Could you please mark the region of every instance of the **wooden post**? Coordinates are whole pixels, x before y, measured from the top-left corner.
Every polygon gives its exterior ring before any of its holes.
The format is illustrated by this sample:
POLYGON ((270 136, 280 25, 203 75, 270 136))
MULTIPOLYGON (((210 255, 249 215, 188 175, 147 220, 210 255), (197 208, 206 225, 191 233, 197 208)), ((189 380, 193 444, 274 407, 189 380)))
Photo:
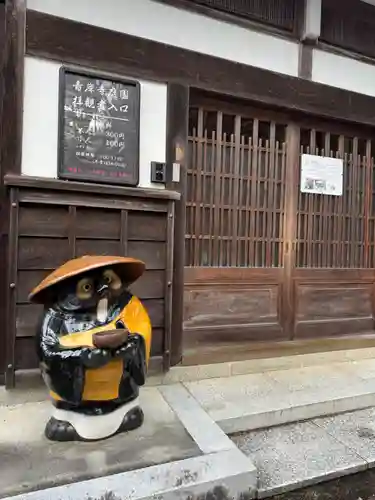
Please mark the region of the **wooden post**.
POLYGON ((3 39, 0 72, 0 383, 4 381, 4 371, 9 368, 4 366, 5 359, 4 354, 6 350, 6 332, 9 326, 8 310, 9 284, 7 280, 7 240, 9 221, 9 214, 7 208, 8 203, 4 186, 4 175, 11 172, 17 174, 21 174, 22 136, 23 110, 23 88, 26 21, 26 0, 6 0, 4 10, 0 14, 0 39, 3 39))
POLYGON ((295 295, 294 290, 293 271, 295 267, 295 245, 296 233, 298 194, 298 182, 299 156, 300 130, 298 126, 294 124, 290 124, 287 128, 287 151, 285 200, 284 213, 284 251, 284 271, 282 301, 282 321, 285 336, 291 340, 294 338, 295 322, 295 295))
POLYGON ((321 32, 321 20, 322 0, 305 0, 300 27, 300 31, 299 36, 301 41, 300 46, 299 59, 298 76, 305 79, 312 80, 313 51, 313 47, 317 42, 321 32))
POLYGON ((189 87, 171 82, 168 86, 167 107, 167 139, 166 150, 167 172, 167 188, 181 192, 181 200, 176 202, 174 230, 174 253, 172 311, 171 354, 170 359, 173 366, 182 360, 183 320, 184 292, 185 239, 186 195, 187 175, 186 171, 187 165, 188 129, 189 97, 189 87))

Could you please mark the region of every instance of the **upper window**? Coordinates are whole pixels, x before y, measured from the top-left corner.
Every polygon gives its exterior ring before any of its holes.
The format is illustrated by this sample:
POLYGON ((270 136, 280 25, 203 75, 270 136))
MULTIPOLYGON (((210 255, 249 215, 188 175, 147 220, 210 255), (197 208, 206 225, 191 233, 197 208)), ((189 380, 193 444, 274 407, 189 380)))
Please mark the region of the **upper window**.
POLYGON ((189 3, 204 6, 212 9, 243 18, 274 26, 286 31, 295 32, 297 28, 297 19, 296 8, 303 2, 300 0, 185 0, 185 3, 189 3))
POLYGON ((360 0, 345 0, 345 2, 337 2, 337 0, 322 0, 322 21, 321 40, 328 43, 366 56, 375 57, 375 6, 360 0))

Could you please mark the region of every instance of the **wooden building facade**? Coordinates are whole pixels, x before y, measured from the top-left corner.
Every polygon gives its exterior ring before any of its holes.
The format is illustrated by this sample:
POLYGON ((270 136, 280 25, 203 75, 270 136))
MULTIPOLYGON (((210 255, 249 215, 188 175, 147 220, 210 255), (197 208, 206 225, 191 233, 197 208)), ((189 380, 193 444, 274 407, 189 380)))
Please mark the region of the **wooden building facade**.
POLYGON ((369 343, 374 339, 375 299, 375 144, 373 35, 366 37, 375 21, 375 6, 358 0, 349 0, 337 17, 333 1, 323 0, 318 11, 310 7, 321 2, 278 0, 245 3, 201 0, 142 0, 122 2, 121 12, 115 12, 118 3, 82 0, 79 9, 74 1, 6 0, 0 7, 0 37, 3 41, 1 83, 1 123, 0 378, 11 388, 17 370, 37 368, 33 338, 40 309, 27 303, 27 293, 45 274, 69 258, 89 253, 134 255, 146 260, 147 272, 134 290, 145 302, 154 325, 153 364, 159 370, 179 363, 194 364, 249 358, 262 348, 276 354, 295 345, 297 349, 334 349, 369 343), (62 65, 141 81, 140 176, 138 187, 124 187, 57 179, 57 114, 58 73, 62 65), (300 163, 302 153, 343 159, 343 196, 327 196, 301 192, 300 163), (150 162, 166 162, 166 182, 162 189, 150 180, 150 162), (150 18, 165 19, 165 30, 158 30, 150 18), (178 38, 176 29, 191 32, 191 38, 178 38), (366 40, 356 40, 353 33, 361 32, 366 40))

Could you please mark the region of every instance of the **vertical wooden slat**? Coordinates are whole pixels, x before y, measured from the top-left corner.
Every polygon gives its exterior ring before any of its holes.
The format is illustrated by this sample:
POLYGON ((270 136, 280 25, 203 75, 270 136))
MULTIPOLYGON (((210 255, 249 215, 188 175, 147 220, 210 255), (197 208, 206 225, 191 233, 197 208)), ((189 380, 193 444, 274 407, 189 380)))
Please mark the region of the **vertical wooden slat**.
POLYGON ((213 254, 213 266, 220 266, 219 249, 220 221, 220 216, 221 212, 220 208, 221 194, 221 182, 222 154, 222 129, 223 113, 220 111, 217 112, 216 137, 216 151, 215 174, 215 182, 214 191, 215 201, 214 222, 213 233, 214 237, 213 254))
POLYGON ((210 178, 210 196, 209 219, 209 239, 208 256, 208 260, 210 264, 213 262, 214 244, 214 234, 215 200, 215 192, 216 172, 215 168, 216 164, 216 151, 217 153, 216 144, 217 136, 213 130, 212 134, 211 147, 211 155, 210 178))
POLYGON ((195 205, 194 236, 194 266, 200 266, 201 244, 201 237, 202 233, 201 229, 202 225, 202 212, 201 208, 202 202, 202 180, 203 158, 203 120, 204 116, 202 108, 199 108, 198 115, 198 138, 197 151, 195 175, 196 175, 195 198, 194 196, 195 205))
POLYGON ((76 207, 71 205, 70 207, 69 205, 69 220, 68 235, 69 247, 71 258, 75 258, 76 256, 76 237, 75 233, 76 219, 76 207))
POLYGON ((169 202, 168 205, 167 240, 166 253, 165 289, 164 310, 164 336, 163 359, 163 368, 165 372, 169 370, 171 362, 172 336, 173 318, 172 314, 173 302, 173 262, 174 252, 173 248, 174 244, 173 240, 174 232, 175 210, 174 202, 169 202))
POLYGON ((372 189, 371 148, 371 141, 369 138, 366 142, 365 165, 365 184, 364 189, 365 193, 364 202, 364 260, 363 264, 365 268, 370 267, 370 246, 369 229, 370 223, 372 189))
POLYGON ((338 249, 338 258, 337 262, 339 263, 338 267, 344 267, 344 226, 345 222, 343 210, 344 205, 344 201, 347 195, 346 192, 347 170, 346 171, 347 162, 345 150, 345 138, 342 134, 339 137, 339 152, 340 156, 343 160, 344 171, 343 176, 343 194, 340 198, 338 205, 338 214, 339 212, 338 221, 338 242, 339 240, 338 249))
POLYGON ((287 154, 286 167, 284 211, 284 237, 283 252, 284 256, 283 260, 284 264, 282 301, 282 322, 285 336, 291 339, 294 339, 294 284, 292 278, 295 259, 295 249, 296 219, 298 195, 296 188, 297 184, 296 180, 298 175, 299 165, 299 152, 300 130, 298 126, 294 124, 290 124, 287 128, 287 154))
POLYGON ((352 202, 350 206, 351 214, 350 220, 351 222, 350 230, 351 240, 351 256, 350 267, 358 267, 358 243, 359 239, 358 236, 360 220, 358 219, 359 215, 358 196, 358 176, 359 162, 358 151, 359 153, 358 137, 353 137, 353 146, 352 187, 352 202))
POLYGON ((252 211, 250 210, 251 202, 252 185, 254 181, 253 178, 253 153, 252 153, 254 145, 252 137, 249 137, 248 143, 247 166, 247 176, 245 184, 246 193, 245 200, 245 235, 244 258, 245 266, 250 268, 251 264, 250 258, 251 234, 251 215, 252 211))
POLYGON ((268 183, 268 188, 266 206, 267 213, 266 222, 266 229, 265 233, 266 237, 266 267, 272 267, 272 252, 274 251, 275 227, 275 221, 277 216, 276 212, 277 208, 275 195, 276 175, 275 169, 276 139, 276 126, 275 122, 271 122, 270 127, 270 135, 269 154, 270 158, 267 183, 268 183))
POLYGON ((243 135, 241 135, 241 127, 240 130, 240 142, 239 149, 240 147, 239 168, 240 169, 239 176, 239 183, 238 206, 238 223, 237 225, 238 239, 236 251, 236 261, 237 265, 241 266, 245 266, 246 264, 244 260, 244 243, 245 245, 244 237, 247 237, 242 232, 244 220, 243 220, 244 204, 243 206, 244 189, 246 181, 245 174, 245 139, 243 135))
POLYGON ((279 223, 282 233, 282 238, 279 244, 279 267, 284 266, 284 252, 285 230, 285 220, 286 216, 285 209, 286 211, 285 202, 286 180, 287 158, 287 149, 286 142, 283 142, 282 147, 281 175, 282 182, 281 185, 281 193, 280 197, 282 206, 281 212, 283 216, 281 220, 281 217, 279 223))
POLYGON ((7 389, 12 389, 15 385, 15 352, 16 330, 16 301, 17 279, 18 245, 18 215, 19 211, 18 200, 18 190, 11 188, 10 197, 8 244, 8 266, 7 281, 8 289, 6 322, 7 326, 6 335, 6 360, 5 385, 7 389))
POLYGON ((235 266, 237 265, 238 241, 239 202, 240 196, 240 186, 242 186, 242 181, 240 181, 240 168, 241 146, 241 116, 237 115, 235 118, 235 128, 234 132, 235 148, 234 161, 233 184, 233 198, 232 203, 233 205, 232 232, 231 265, 235 266))
POLYGON ((128 256, 128 212, 125 210, 121 210, 121 218, 120 239, 120 245, 121 251, 124 256, 128 256))
MULTIPOLYGON (((253 207, 253 204, 256 198, 257 187, 258 167, 258 153, 259 145, 258 141, 259 129, 259 121, 255 118, 253 122, 252 152, 251 177, 251 185, 250 206, 253 207)), ((255 251, 256 247, 256 243, 255 239, 256 235, 255 229, 256 213, 254 209, 251 210, 250 218, 249 233, 251 236, 251 240, 249 243, 249 266, 253 268, 256 264, 255 251)))
MULTIPOLYGON (((313 240, 313 230, 316 219, 314 216, 314 195, 310 194, 307 194, 308 200, 308 212, 307 225, 308 229, 307 244, 307 258, 306 267, 314 267, 314 260, 315 244, 313 240)), ((310 154, 315 154, 316 146, 316 132, 314 128, 310 132, 310 154)))
POLYGON ((262 213, 260 205, 260 195, 261 173, 261 165, 263 153, 263 140, 259 138, 258 143, 257 168, 256 172, 255 195, 254 205, 252 207, 255 213, 254 236, 254 266, 259 268, 259 262, 261 258, 261 250, 260 227, 260 221, 262 213))
MULTIPOLYGON (((327 195, 321 195, 322 201, 322 239, 321 243, 322 253, 322 257, 321 266, 325 268, 329 267, 329 257, 331 242, 331 235, 329 231, 329 225, 328 220, 330 216, 329 213, 329 206, 331 201, 331 197, 327 195)), ((324 156, 329 158, 330 154, 330 133, 326 131, 324 142, 324 156)))

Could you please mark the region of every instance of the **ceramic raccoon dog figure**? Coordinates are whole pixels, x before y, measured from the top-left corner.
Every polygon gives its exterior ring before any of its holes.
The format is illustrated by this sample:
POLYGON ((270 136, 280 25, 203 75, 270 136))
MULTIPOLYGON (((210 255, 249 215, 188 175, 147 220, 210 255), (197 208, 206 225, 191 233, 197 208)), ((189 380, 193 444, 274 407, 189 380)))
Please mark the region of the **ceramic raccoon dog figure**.
POLYGON ((30 294, 30 300, 44 305, 44 312, 37 334, 37 346, 42 372, 54 406, 54 411, 46 426, 45 433, 48 439, 57 441, 96 440, 139 427, 143 422, 143 413, 138 403, 139 387, 145 383, 151 344, 151 325, 149 317, 140 300, 129 292, 128 287, 143 274, 145 264, 135 259, 120 257, 85 256, 68 262, 56 270, 37 286, 30 294))

